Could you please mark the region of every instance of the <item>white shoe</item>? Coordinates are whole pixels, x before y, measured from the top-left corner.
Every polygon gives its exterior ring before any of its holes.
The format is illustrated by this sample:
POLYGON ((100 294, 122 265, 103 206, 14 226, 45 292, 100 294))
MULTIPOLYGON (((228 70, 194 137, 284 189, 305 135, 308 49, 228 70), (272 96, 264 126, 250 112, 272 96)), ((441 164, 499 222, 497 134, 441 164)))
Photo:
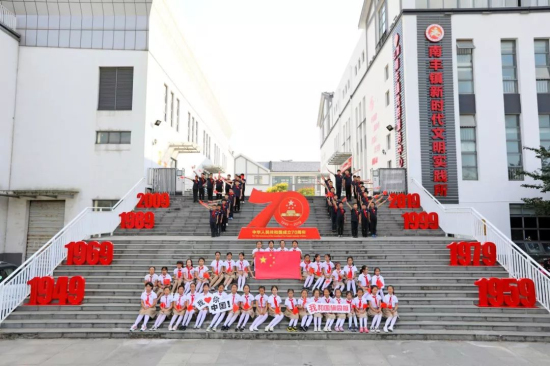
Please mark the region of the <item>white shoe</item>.
POLYGON ((393 332, 394 328, 393 330, 393 327, 391 327, 387 329, 391 332, 393 332))
POLYGON ((265 332, 269 332, 270 327, 268 326, 265 327, 265 332))
POLYGON ((378 328, 376 328, 376 333, 380 333, 380 329, 378 328))
POLYGON ((250 333, 251 332, 255 331, 254 330, 254 329, 251 325, 249 328, 250 333))
POLYGON ((214 332, 218 331, 217 330, 217 327, 213 327, 211 330, 214 332))
POLYGON ((209 332, 213 329, 210 327, 211 326, 207 327, 206 332, 209 332))
POLYGON ((142 331, 146 331, 147 329, 147 327, 146 326, 142 326, 140 330, 142 331))
POLYGON ((388 333, 388 328, 384 327, 383 329, 385 333, 388 333))
POLYGON ((138 327, 134 325, 134 327, 133 325, 130 329, 130 332, 132 332, 138 329, 138 327))

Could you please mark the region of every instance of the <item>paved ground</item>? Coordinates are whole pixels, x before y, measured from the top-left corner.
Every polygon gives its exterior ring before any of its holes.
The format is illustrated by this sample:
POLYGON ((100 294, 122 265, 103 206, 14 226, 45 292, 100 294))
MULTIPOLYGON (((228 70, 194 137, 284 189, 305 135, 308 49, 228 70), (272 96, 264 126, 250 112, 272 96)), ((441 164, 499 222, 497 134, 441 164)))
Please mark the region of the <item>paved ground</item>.
POLYGON ((433 341, 281 341, 211 340, 205 341, 183 340, 135 340, 95 339, 79 340, 61 339, 47 340, 20 339, 0 341, 0 365, 64 365, 77 366, 94 365, 109 366, 131 365, 135 366, 218 365, 222 364, 243 366, 280 365, 291 366, 356 365, 453 366, 461 366, 550 365, 550 344, 540 343, 457 342, 433 341))

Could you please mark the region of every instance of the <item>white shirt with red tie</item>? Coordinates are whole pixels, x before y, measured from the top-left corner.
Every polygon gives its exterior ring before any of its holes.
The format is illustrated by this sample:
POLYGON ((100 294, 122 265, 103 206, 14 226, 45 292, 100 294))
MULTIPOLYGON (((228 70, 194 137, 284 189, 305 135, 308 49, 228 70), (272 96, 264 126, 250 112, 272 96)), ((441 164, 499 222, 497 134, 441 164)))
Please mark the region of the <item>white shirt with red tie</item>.
POLYGON ((286 251, 284 252, 289 251, 289 249, 285 247, 283 248, 280 247, 276 249, 277 252, 286 251))
POLYGON ((144 276, 144 281, 145 281, 153 283, 154 286, 158 280, 158 275, 156 274, 148 274, 144 276))
POLYGON ((184 267, 183 270, 183 279, 187 281, 189 281, 193 279, 194 278, 195 268, 191 267, 184 267))
POLYGON ((332 273, 332 277, 338 282, 342 282, 346 275, 345 274, 343 270, 341 268, 340 270, 334 269, 332 273))
POLYGON ((348 266, 350 265, 347 265, 343 267, 343 272, 345 273, 344 278, 348 279, 349 278, 355 278, 355 273, 359 271, 355 265, 348 266))
POLYGON ((145 290, 141 295, 141 299, 147 308, 152 306, 154 301, 157 297, 156 292, 155 294, 152 290, 149 294, 145 290))
POLYGON ((263 308, 267 307, 268 299, 269 298, 266 294, 260 295, 262 294, 257 294, 259 295, 256 295, 255 299, 257 307, 263 308))
POLYGON ((196 293, 192 293, 190 292, 186 295, 185 296, 185 301, 187 302, 187 306, 192 305, 196 304, 195 303, 198 299, 200 295, 195 292, 196 293))
POLYGON ((322 263, 322 267, 326 274, 331 274, 335 267, 332 261, 326 262, 326 261, 322 263))
POLYGON ((301 249, 297 247, 292 247, 287 251, 296 251, 302 253, 301 249))
POLYGON ((375 285, 380 288, 378 289, 383 289, 385 286, 385 284, 383 276, 379 275, 373 275, 371 281, 371 285, 375 285), (380 281, 382 285, 380 287, 378 283, 378 282, 380 281))
POLYGON ((255 248, 252 252, 252 257, 254 258, 256 253, 262 252, 266 251, 262 248, 258 249, 259 248, 255 248))
POLYGON ((390 295, 388 294, 384 296, 383 302, 393 309, 396 305, 398 302, 398 298, 394 295, 390 295))
POLYGON ((370 284, 371 280, 371 276, 368 274, 363 274, 363 273, 358 276, 358 279, 361 286, 366 287, 370 284))
POLYGON ((184 269, 182 268, 175 268, 173 272, 174 278, 177 279, 183 279, 184 273, 184 269))
POLYGON ((343 305, 347 304, 346 299, 341 297, 339 298, 335 297, 333 300, 333 304, 339 305, 343 305))
POLYGON ((370 302, 368 303, 372 304, 373 308, 377 309, 380 307, 382 300, 381 296, 377 294, 375 296, 372 294, 367 294, 363 297, 370 302))
POLYGON ((162 285, 166 285, 165 286, 170 284, 172 280, 172 278, 169 274, 163 275, 161 274, 158 278, 162 285))
POLYGON ((235 261, 231 260, 227 260, 225 261, 224 262, 224 267, 226 272, 229 273, 233 273, 235 269, 235 261))
POLYGON ((278 307, 280 308, 281 306, 281 300, 280 296, 269 295, 268 302, 272 309, 274 309, 278 307))
POLYGON ((172 294, 167 295, 163 294, 160 298, 160 303, 161 309, 165 309, 169 308, 171 304, 173 299, 172 294))
POLYGON ((304 261, 302 261, 300 265, 300 268, 301 266, 303 272, 305 272, 309 274, 309 269, 312 265, 312 263, 311 262, 307 263, 304 261))
POLYGON ((178 293, 173 295, 172 296, 172 300, 175 304, 174 305, 177 311, 181 310, 185 307, 184 306, 186 301, 186 295, 181 295, 178 293), (178 306, 179 306, 179 310, 178 310, 178 306))
POLYGON ((239 260, 235 262, 236 267, 238 271, 243 271, 247 270, 247 267, 249 270, 250 265, 248 261, 246 260, 240 261, 242 260, 239 260))
POLYGON ((296 308, 300 305, 299 303, 299 299, 293 298, 287 298, 285 301, 285 305, 287 309, 288 309, 291 313, 296 306, 296 308))
POLYGON ((222 274, 224 266, 224 261, 222 260, 217 260, 219 261, 213 260, 211 264, 211 268, 213 273, 216 275, 222 274))
POLYGON ((315 275, 320 276, 323 274, 324 267, 323 263, 319 262, 314 262, 312 266, 313 266, 315 275))
POLYGON ((367 300, 364 295, 363 297, 357 297, 353 299, 352 303, 355 307, 357 309, 365 310, 364 306, 367 304, 367 300))
POLYGON ((194 270, 195 274, 201 279, 205 278, 204 277, 204 273, 208 272, 208 267, 204 265, 202 266, 197 266, 194 270))
POLYGON ((226 296, 226 299, 228 299, 231 301, 231 305, 239 305, 241 301, 241 297, 238 293, 232 294, 234 293, 231 293, 226 296))
POLYGON ((244 310, 248 310, 252 309, 254 301, 255 301, 255 296, 249 293, 248 295, 246 294, 241 295, 240 302, 241 300, 241 306, 244 310))

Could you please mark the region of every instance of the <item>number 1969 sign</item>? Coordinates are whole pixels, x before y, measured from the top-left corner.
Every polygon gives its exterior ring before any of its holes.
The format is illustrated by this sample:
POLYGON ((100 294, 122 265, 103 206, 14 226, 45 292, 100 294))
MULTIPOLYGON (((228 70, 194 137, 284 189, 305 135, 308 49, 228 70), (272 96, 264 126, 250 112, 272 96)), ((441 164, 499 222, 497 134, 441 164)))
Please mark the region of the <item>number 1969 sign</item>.
POLYGON ((249 224, 248 226, 241 229, 238 239, 268 239, 272 238, 279 239, 320 239, 320 235, 317 228, 303 228, 299 226, 304 224, 309 216, 310 209, 308 201, 302 194, 293 191, 289 192, 279 192, 267 193, 253 189, 249 199, 249 203, 264 204, 268 204, 249 224), (283 227, 267 227, 268 224, 272 217, 283 227))

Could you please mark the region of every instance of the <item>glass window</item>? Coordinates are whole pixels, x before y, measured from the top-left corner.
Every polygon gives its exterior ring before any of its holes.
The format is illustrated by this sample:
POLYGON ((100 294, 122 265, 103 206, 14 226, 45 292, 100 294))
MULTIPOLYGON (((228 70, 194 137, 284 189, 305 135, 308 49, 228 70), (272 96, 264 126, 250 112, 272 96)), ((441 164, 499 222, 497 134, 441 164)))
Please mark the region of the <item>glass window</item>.
POLYGON ((378 32, 379 30, 378 36, 380 40, 384 35, 387 30, 386 11, 386 2, 384 1, 380 7, 378 11, 378 32))
POLYGON ((168 107, 168 87, 165 83, 164 88, 164 119, 165 123, 167 121, 168 107))
POLYGON ((133 94, 133 67, 100 67, 99 93, 98 104, 98 110, 132 110, 133 94))
MULTIPOLYGON (((550 151, 550 115, 539 115, 539 127, 540 141, 540 145, 550 151)), ((546 159, 543 159, 542 163, 544 167, 548 167, 550 162, 546 159)))
POLYGON ((461 155, 462 159, 462 176, 463 180, 478 180, 477 161, 476 132, 475 116, 471 115, 461 115, 460 118, 461 155))
POLYGON ((117 131, 96 131, 96 144, 131 144, 131 132, 123 131, 125 132, 117 131))
POLYGON ((172 128, 174 125, 174 94, 175 93, 171 92, 171 96, 170 115, 170 124, 172 128))
POLYGON ((505 115, 506 127, 506 134, 508 165, 509 180, 523 180, 523 175, 520 173, 523 171, 522 158, 522 152, 521 131, 519 115, 505 115))
POLYGON ((93 200, 93 210, 96 211, 109 211, 117 204, 119 200, 117 199, 113 200, 99 199, 97 200, 93 200))
POLYGON ((502 69, 503 81, 503 89, 504 93, 511 93, 515 94, 518 93, 517 80, 516 55, 516 42, 513 40, 502 40, 501 43, 502 69))
POLYGON ((535 54, 536 77, 537 89, 537 93, 550 93, 550 71, 549 40, 535 40, 535 46, 534 44, 535 54))
POLYGON ((189 111, 188 113, 188 135, 187 139, 189 143, 191 140, 191 116, 189 111))
POLYGON ((474 48, 472 40, 465 40, 461 41, 457 40, 457 65, 459 88, 459 94, 469 94, 474 93, 473 74, 473 50, 474 48))
POLYGON ((275 185, 279 183, 288 183, 289 185, 289 190, 291 189, 292 181, 292 177, 290 176, 275 176, 271 179, 273 180, 273 185, 275 185))
POLYGON ((176 125, 176 131, 179 132, 180 120, 180 101, 181 100, 177 99, 176 106, 176 112, 177 116, 176 125))

